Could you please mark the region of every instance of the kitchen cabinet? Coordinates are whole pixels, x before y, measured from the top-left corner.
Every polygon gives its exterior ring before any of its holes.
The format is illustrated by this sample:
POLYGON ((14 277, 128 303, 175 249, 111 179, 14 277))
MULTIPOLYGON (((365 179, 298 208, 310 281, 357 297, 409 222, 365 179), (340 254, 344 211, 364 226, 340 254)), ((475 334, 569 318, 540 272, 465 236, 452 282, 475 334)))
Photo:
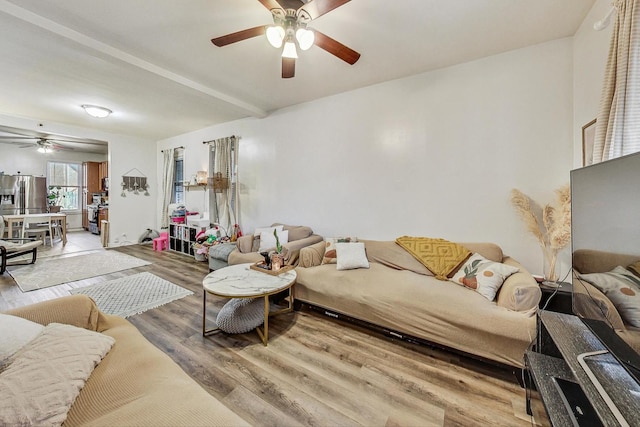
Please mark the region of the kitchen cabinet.
POLYGON ((106 192, 108 191, 108 186, 107 182, 108 174, 108 161, 104 161, 99 164, 99 176, 101 191, 106 192))
POLYGON ((100 164, 100 162, 83 162, 83 182, 82 195, 82 225, 85 230, 89 230, 89 225, 87 209, 87 205, 92 203, 92 197, 93 193, 101 193, 100 164))

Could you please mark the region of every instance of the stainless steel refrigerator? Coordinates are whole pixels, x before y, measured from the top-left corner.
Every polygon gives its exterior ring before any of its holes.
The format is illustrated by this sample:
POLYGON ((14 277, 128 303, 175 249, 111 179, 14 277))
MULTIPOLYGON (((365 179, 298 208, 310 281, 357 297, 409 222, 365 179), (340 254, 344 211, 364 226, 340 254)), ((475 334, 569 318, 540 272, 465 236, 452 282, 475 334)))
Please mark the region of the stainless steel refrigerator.
POLYGON ((9 215, 45 213, 48 211, 46 178, 27 175, 0 175, 0 215, 9 215))

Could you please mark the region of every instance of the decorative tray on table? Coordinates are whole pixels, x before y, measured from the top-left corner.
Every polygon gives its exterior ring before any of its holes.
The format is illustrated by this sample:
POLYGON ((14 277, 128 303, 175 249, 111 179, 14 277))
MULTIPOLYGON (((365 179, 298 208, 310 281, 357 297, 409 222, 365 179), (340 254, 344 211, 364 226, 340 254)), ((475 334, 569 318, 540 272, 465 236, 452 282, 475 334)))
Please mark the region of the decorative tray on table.
POLYGON ((294 267, 290 265, 286 265, 282 267, 277 271, 273 271, 266 266, 265 262, 261 261, 250 265, 250 269, 258 271, 274 276, 276 276, 294 269, 294 267))

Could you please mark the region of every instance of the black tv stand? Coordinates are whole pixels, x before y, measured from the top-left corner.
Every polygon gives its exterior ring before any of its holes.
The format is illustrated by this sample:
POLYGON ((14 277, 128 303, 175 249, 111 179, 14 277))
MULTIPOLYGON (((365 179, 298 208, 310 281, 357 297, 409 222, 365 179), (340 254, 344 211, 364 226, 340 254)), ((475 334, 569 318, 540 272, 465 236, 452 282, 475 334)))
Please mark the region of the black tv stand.
MULTIPOLYGON (((608 426, 640 425, 640 386, 577 316, 541 310, 538 315, 539 319, 538 336, 534 347, 524 355, 529 379, 535 383, 552 424, 556 426, 577 426, 586 425, 571 414, 565 403, 567 397, 556 382, 568 381, 576 383, 584 393, 601 424, 608 426)), ((572 395, 569 400, 577 397, 572 395)))

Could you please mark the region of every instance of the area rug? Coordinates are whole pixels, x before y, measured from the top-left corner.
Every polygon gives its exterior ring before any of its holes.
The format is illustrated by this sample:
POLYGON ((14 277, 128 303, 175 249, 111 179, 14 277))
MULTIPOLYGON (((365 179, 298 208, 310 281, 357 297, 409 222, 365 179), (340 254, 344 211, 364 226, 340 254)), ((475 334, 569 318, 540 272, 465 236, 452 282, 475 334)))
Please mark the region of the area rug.
POLYGON ((141 273, 87 287, 72 289, 70 293, 88 295, 94 300, 102 312, 120 316, 125 318, 160 306, 192 294, 192 292, 148 272, 141 273))
POLYGON ((23 292, 46 288, 52 286, 115 272, 141 266, 147 265, 152 263, 115 251, 101 251, 94 253, 60 258, 54 257, 43 259, 37 259, 36 264, 9 267, 8 271, 23 292))

